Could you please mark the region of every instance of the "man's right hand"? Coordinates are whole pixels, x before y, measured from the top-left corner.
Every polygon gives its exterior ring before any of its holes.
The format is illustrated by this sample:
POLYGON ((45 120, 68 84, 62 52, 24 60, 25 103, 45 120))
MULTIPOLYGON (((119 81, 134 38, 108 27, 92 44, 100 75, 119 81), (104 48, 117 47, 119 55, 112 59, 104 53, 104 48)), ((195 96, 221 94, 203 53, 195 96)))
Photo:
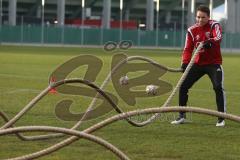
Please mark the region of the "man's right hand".
POLYGON ((183 62, 181 66, 182 72, 185 72, 186 68, 187 68, 188 64, 184 63, 183 62))

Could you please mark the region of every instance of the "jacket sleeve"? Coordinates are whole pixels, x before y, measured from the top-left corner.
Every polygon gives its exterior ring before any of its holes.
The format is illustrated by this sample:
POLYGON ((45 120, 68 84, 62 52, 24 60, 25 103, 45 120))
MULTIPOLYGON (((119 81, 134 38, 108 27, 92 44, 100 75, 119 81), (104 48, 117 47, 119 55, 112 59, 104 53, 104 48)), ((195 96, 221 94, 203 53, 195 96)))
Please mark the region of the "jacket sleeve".
POLYGON ((193 37, 190 31, 188 31, 186 35, 185 47, 184 48, 182 55, 182 63, 187 64, 189 63, 191 59, 192 53, 194 49, 193 37))
POLYGON ((219 23, 215 23, 217 24, 214 24, 212 30, 212 34, 211 32, 212 35, 210 39, 211 42, 215 44, 216 43, 220 43, 222 39, 222 29, 219 23))

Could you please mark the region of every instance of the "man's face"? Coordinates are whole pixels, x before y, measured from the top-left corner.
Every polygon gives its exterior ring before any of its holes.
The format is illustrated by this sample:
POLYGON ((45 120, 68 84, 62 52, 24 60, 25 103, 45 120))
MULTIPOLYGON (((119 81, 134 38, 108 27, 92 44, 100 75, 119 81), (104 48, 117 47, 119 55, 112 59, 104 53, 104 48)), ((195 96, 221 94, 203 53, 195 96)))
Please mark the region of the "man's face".
POLYGON ((207 14, 207 13, 201 11, 197 11, 196 19, 197 23, 201 26, 203 26, 208 23, 209 18, 210 18, 207 14))

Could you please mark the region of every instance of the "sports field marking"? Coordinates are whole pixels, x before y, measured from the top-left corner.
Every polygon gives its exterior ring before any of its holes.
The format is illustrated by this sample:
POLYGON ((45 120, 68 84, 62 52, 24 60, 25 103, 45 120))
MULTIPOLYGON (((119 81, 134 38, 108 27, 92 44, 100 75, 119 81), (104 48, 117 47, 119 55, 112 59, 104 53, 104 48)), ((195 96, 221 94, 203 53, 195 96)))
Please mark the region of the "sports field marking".
MULTIPOLYGON (((7 89, 11 91, 4 91, 6 92, 2 91, 0 94, 0 95, 3 94, 9 94, 22 93, 27 92, 34 93, 38 93, 42 90, 37 89, 25 88, 14 88, 4 87, 0 87, 0 89, 4 89, 3 90, 7 88, 7 89)), ((188 91, 193 92, 199 92, 210 93, 215 92, 211 90, 213 89, 209 90, 211 89, 194 88, 196 89, 191 89, 188 91)), ((240 91, 226 91, 227 94, 238 95, 240 95, 240 91)))
POLYGON ((6 94, 11 94, 22 93, 26 92, 30 93, 28 92, 33 93, 38 93, 42 90, 32 89, 17 89, 15 90, 10 91, 4 93, 6 94))
MULTIPOLYGON (((208 93, 215 92, 211 89, 198 89, 194 88, 196 89, 190 89, 190 91, 199 92, 203 92, 208 93)), ((226 91, 227 94, 240 95, 240 91, 226 91)))
POLYGON ((41 77, 37 76, 39 77, 34 76, 30 76, 26 75, 26 76, 21 75, 9 74, 0 74, 0 77, 5 77, 14 78, 29 79, 45 80, 48 80, 48 77, 41 77))

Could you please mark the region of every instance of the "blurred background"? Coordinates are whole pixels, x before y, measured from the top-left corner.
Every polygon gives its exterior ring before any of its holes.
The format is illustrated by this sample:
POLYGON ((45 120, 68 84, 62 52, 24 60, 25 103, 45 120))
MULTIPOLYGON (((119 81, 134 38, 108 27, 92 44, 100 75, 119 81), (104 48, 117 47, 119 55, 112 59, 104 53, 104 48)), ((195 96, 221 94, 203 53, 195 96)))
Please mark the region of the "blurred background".
POLYGON ((240 12, 237 11, 240 7, 240 0, 148 0, 0 0, 0 43, 50 44, 65 45, 94 45, 98 46, 110 41, 118 42, 122 40, 131 40, 134 46, 143 47, 174 47, 178 48, 183 46, 185 39, 186 28, 195 23, 195 16, 196 8, 201 4, 209 6, 211 11, 211 18, 217 20, 222 24, 224 37, 222 43, 222 47, 226 49, 238 49, 240 45, 239 39, 240 37, 240 12))

